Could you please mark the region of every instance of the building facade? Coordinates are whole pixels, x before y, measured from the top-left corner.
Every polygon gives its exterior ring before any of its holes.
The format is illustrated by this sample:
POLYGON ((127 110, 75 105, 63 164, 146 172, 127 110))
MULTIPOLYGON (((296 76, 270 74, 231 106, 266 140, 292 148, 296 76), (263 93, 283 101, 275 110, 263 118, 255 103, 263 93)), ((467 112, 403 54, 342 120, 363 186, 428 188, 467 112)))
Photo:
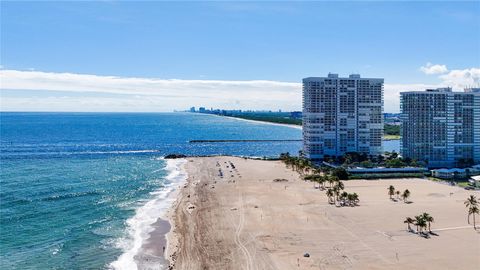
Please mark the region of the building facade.
POLYGON ((314 159, 322 159, 327 156, 341 156, 348 152, 356 152, 377 155, 383 152, 383 85, 384 79, 361 78, 358 74, 351 75, 347 78, 339 78, 337 74, 330 74, 326 77, 311 77, 303 79, 303 151, 307 158, 314 159))
POLYGON ((401 137, 401 153, 404 158, 410 158, 426 162, 428 166, 434 168, 445 167, 466 166, 480 163, 480 91, 473 89, 467 89, 463 92, 452 92, 452 88, 440 88, 423 91, 401 92, 401 137))

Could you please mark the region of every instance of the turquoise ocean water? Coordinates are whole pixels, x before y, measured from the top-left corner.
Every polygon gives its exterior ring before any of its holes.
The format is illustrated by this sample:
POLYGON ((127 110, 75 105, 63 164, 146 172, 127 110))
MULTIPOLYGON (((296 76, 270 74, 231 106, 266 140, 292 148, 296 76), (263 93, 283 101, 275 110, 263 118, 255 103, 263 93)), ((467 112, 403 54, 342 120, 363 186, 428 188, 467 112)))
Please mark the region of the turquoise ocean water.
MULTIPOLYGON (((181 113, 148 114, 52 113, 0 113, 0 163, 0 269, 107 269, 111 268, 132 269, 132 258, 159 213, 167 207, 166 198, 169 191, 186 176, 178 169, 178 162, 161 158, 168 153, 181 153, 189 155, 214 155, 277 156, 283 152, 297 153, 301 146, 301 142, 267 142, 190 144, 188 140, 215 139, 301 139, 301 129, 265 124, 208 115, 181 113)), ((386 150, 398 149, 398 142, 386 142, 386 150)))
POLYGON ((129 260, 128 255, 135 251, 142 230, 148 230, 149 223, 165 206, 162 202, 172 185, 181 180, 175 161, 166 161, 161 157, 169 153, 182 153, 192 155, 211 155, 220 154, 258 156, 276 156, 282 152, 297 153, 301 146, 300 142, 189 144, 188 140, 199 139, 300 139, 301 131, 293 128, 255 123, 239 120, 200 114, 102 114, 80 113, 69 114, 59 113, 0 113, 1 124, 0 221, 0 269, 109 269, 112 265, 128 268, 129 260))

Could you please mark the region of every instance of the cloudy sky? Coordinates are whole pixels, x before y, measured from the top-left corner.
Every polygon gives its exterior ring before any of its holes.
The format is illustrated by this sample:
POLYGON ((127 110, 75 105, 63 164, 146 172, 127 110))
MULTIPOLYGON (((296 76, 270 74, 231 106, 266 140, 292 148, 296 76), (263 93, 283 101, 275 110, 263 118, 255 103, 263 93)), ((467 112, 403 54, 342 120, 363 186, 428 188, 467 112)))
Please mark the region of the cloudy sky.
POLYGON ((251 3, 198 3, 118 2, 114 1, 61 3, 49 2, 32 3, 1 1, 0 110, 5 111, 168 111, 196 106, 239 109, 301 110, 301 78, 311 76, 324 76, 331 72, 346 76, 351 73, 359 73, 364 77, 379 77, 385 79, 385 112, 399 112, 399 91, 420 90, 429 87, 451 86, 457 91, 469 86, 480 86, 480 2, 381 2, 251 3))

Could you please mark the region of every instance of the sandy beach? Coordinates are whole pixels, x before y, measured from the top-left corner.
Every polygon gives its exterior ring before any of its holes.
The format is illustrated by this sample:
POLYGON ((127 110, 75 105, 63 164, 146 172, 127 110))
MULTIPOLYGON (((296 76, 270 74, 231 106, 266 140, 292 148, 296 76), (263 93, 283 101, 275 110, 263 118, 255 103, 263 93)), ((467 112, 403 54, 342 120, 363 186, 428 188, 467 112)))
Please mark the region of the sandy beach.
POLYGON ((298 129, 302 130, 302 125, 288 124, 281 123, 277 123, 265 121, 255 120, 242 118, 238 117, 228 116, 218 116, 221 117, 225 117, 237 120, 249 122, 254 123, 264 124, 269 125, 281 126, 286 127, 298 129))
MULTIPOLYGON (((480 193, 420 179, 376 180, 360 180, 344 181, 346 191, 358 193, 360 198, 359 207, 338 207, 328 204, 325 192, 315 188, 312 183, 303 181, 297 173, 287 168, 279 161, 266 161, 229 157, 209 157, 205 158, 189 158, 185 167, 189 176, 187 183, 181 190, 169 216, 173 229, 167 234, 168 244, 166 255, 173 269, 476 269, 480 264, 480 230, 476 231, 467 222, 467 211, 463 203, 470 194, 480 197, 480 193), (427 211, 436 219, 431 229, 439 235, 426 239, 406 231, 405 217, 412 217, 427 211), (387 193, 388 185, 393 185, 399 190, 410 189, 412 204, 391 201, 387 193), (311 257, 303 257, 307 252, 311 257)), ((156 230, 150 238, 155 239, 155 233, 164 234, 156 230)))

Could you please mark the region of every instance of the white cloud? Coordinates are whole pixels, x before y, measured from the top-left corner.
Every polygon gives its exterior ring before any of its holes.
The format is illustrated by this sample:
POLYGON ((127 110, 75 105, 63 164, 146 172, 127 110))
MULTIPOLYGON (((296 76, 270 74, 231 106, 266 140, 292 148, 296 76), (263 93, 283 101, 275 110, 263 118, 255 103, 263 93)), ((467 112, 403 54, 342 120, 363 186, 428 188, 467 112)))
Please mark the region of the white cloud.
POLYGON ((453 70, 446 74, 439 76, 443 83, 454 88, 462 89, 468 87, 478 87, 480 83, 480 68, 472 68, 468 69, 458 70, 453 70))
POLYGON ((387 112, 398 113, 400 110, 400 92, 411 91, 422 91, 429 88, 437 88, 443 86, 440 84, 424 84, 419 83, 415 84, 384 84, 384 111, 387 112))
POLYGON ((429 75, 434 74, 442 74, 448 72, 446 65, 441 65, 435 64, 435 65, 429 62, 424 66, 420 67, 420 70, 424 73, 429 75))
MULTIPOLYGON (((202 106, 218 108, 245 109, 301 110, 301 83, 260 80, 246 81, 198 80, 161 79, 89 75, 87 74, 57 73, 34 71, 0 70, 0 89, 13 90, 19 90, 18 95, 2 95, 0 109, 4 111, 130 111, 134 112, 147 111, 171 111, 175 109, 186 109, 192 106, 202 106), (29 90, 39 94, 23 94, 21 90, 29 90), (55 91, 56 95, 46 91, 55 91)), ((467 86, 478 85, 480 78, 480 67, 461 70, 454 70, 439 76, 440 82, 436 84, 389 84, 388 80, 384 87, 385 112, 399 112, 399 92, 450 86, 456 90, 460 90, 467 86)))
MULTIPOLYGON (((88 100, 88 108, 96 107, 95 111, 101 110, 108 111, 170 111, 174 109, 186 109, 192 106, 202 106, 222 108, 261 109, 273 109, 295 110, 300 108, 301 100, 301 83, 295 83, 263 80, 243 81, 199 80, 188 80, 103 76, 67 73, 57 73, 34 71, 0 70, 0 89, 16 90, 57 91, 77 93, 76 99, 88 100), (110 94, 110 97, 91 97, 96 93, 110 94), (77 97, 80 92, 85 97, 77 97)), ((33 110, 37 108, 43 110, 43 107, 56 108, 60 105, 58 97, 52 98, 37 97, 30 99, 21 97, 32 102, 26 103, 24 109, 33 110), (40 103, 50 105, 39 108, 40 103), (37 105, 33 100, 39 101, 37 105)), ((2 97, 2 110, 10 110, 21 105, 23 101, 10 97, 2 97)), ((81 107, 73 101, 75 98, 69 97, 62 100, 66 103, 72 101, 71 107, 63 109, 74 110, 87 110, 85 106, 81 107)))

